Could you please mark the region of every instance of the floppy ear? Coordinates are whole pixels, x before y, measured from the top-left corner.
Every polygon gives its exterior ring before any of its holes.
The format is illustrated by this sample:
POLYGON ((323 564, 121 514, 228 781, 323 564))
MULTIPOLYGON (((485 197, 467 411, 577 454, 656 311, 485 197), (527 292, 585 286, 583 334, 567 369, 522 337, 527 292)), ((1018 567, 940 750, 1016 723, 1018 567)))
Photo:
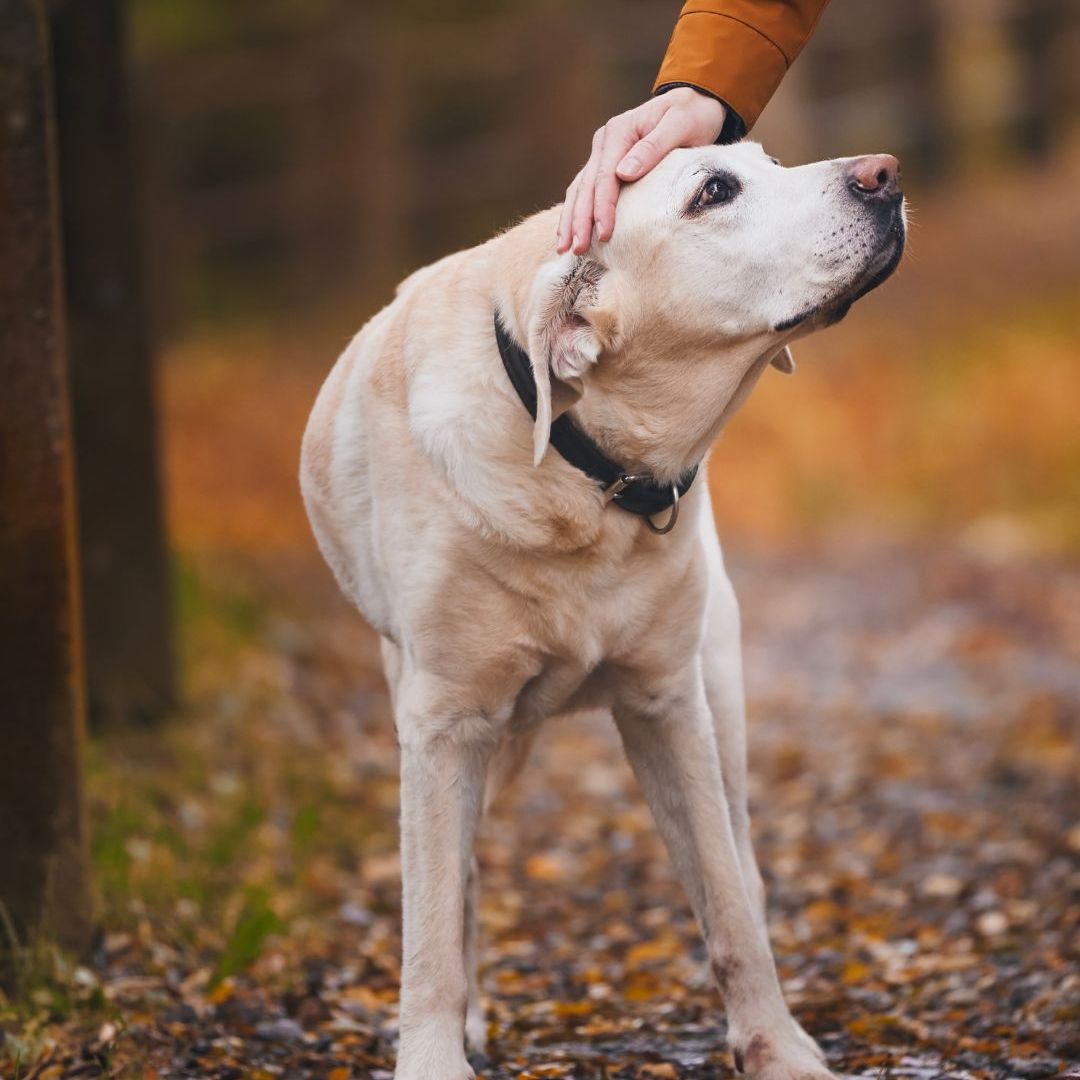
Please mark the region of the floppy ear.
POLYGON ((584 388, 583 377, 613 337, 615 322, 612 313, 598 308, 599 284, 606 270, 598 263, 586 258, 565 256, 542 266, 534 283, 530 307, 531 317, 527 330, 529 355, 537 390, 537 408, 534 426, 534 465, 539 465, 548 447, 552 422, 582 395, 584 388))
POLYGON ((771 358, 770 364, 784 374, 790 375, 795 373, 796 367, 791 351, 787 346, 785 346, 771 358))

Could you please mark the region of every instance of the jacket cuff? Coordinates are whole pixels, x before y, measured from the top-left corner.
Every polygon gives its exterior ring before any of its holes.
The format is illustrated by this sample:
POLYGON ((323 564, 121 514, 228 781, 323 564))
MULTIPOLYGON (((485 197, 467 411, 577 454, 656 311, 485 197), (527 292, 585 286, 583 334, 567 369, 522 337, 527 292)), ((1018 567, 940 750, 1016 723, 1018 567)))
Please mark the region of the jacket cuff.
POLYGON ((788 60, 778 46, 757 30, 736 18, 711 11, 689 11, 679 16, 654 87, 654 93, 677 84, 689 85, 702 90, 724 102, 741 120, 746 130, 751 128, 780 83, 788 67, 788 60))

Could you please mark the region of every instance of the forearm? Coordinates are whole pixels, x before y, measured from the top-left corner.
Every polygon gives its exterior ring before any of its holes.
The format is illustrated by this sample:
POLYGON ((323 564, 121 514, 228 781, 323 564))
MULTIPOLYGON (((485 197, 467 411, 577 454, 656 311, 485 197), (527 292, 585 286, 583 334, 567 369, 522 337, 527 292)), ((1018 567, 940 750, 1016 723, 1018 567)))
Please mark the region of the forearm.
MULTIPOLYGON (((680 13, 654 87, 654 93, 677 84, 694 86, 721 100, 741 121, 745 131, 752 127, 792 63, 809 38, 828 0, 688 0, 680 13)), ((725 127, 725 136, 738 134, 736 121, 725 127)))

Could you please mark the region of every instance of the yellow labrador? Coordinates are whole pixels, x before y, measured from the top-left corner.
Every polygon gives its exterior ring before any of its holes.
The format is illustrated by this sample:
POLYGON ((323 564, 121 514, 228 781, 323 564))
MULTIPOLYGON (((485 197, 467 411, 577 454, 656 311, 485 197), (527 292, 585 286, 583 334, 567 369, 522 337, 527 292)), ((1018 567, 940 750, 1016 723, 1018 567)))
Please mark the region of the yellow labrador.
POLYGON ((319 546, 345 592, 380 633, 400 745, 404 945, 397 1080, 467 1080, 464 1040, 481 1045, 484 1027, 475 974, 474 832, 489 798, 517 774, 542 719, 584 707, 609 707, 699 921, 729 1020, 728 1040, 741 1067, 760 1080, 829 1077, 821 1050, 791 1017, 782 996, 766 932, 763 890, 748 831, 745 728, 737 604, 722 559, 704 480, 692 481, 711 444, 770 363, 790 371, 789 341, 841 318, 855 300, 888 277, 903 254, 905 221, 896 160, 884 154, 783 168, 753 143, 675 151, 651 174, 622 193, 616 234, 584 256, 553 254, 558 207, 538 214, 480 246, 412 274, 345 350, 321 390, 304 437, 302 491, 319 546))

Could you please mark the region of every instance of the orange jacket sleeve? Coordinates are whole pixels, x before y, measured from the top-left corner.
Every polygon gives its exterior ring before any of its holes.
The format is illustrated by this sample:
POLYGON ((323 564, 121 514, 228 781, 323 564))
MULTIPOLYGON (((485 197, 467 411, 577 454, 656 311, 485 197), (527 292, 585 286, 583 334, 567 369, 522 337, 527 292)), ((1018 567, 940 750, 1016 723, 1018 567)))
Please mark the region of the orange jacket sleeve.
POLYGON ((687 0, 680 13, 654 87, 654 93, 675 85, 689 85, 702 89, 724 102, 741 120, 746 131, 753 126, 787 70, 809 38, 828 0, 687 0))

